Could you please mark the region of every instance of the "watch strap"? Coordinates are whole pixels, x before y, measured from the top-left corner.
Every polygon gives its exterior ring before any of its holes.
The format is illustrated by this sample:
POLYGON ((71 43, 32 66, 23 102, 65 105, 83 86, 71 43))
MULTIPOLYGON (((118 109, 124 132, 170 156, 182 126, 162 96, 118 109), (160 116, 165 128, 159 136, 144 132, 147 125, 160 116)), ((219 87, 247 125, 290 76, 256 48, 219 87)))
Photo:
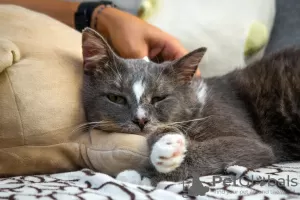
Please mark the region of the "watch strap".
POLYGON ((91 23, 92 17, 93 12, 97 7, 102 5, 103 7, 103 8, 99 10, 103 10, 106 7, 117 7, 110 1, 102 1, 98 2, 83 2, 79 5, 74 17, 76 31, 77 30, 81 32, 84 28, 89 27, 91 27, 91 23))

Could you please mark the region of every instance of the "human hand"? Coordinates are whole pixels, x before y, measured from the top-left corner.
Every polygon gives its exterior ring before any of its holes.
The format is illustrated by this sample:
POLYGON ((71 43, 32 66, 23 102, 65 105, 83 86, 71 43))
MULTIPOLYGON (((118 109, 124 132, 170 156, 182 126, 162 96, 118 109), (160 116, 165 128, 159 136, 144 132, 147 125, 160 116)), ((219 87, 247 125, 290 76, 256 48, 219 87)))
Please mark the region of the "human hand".
POLYGON ((106 8, 99 14, 97 14, 97 8, 94 13, 92 23, 93 24, 95 23, 96 27, 92 27, 102 34, 112 45, 119 55, 125 58, 142 58, 148 56, 151 60, 158 56, 165 60, 173 60, 181 57, 187 53, 187 52, 184 48, 175 38, 159 29, 134 16, 127 13, 114 8, 106 8))

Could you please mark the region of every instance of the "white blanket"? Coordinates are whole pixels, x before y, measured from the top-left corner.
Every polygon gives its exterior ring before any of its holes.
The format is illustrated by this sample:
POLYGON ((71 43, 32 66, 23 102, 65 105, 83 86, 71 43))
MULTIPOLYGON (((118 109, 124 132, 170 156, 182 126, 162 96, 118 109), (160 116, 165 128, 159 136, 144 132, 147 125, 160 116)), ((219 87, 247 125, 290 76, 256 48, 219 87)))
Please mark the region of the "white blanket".
MULTIPOLYGON (((187 195, 188 188, 192 185, 192 180, 187 180, 184 182, 173 183, 169 182, 161 182, 157 187, 141 186, 120 182, 109 176, 101 173, 97 173, 87 169, 75 172, 47 175, 22 176, 9 178, 4 178, 0 179, 0 199, 37 199, 41 200, 60 199, 72 200, 73 199, 90 200, 94 199, 103 200, 124 200, 129 199, 144 200, 153 200, 160 199, 165 200, 170 199, 222 199, 226 200, 245 199, 272 199, 300 199, 300 162, 296 163, 275 164, 271 166, 254 170, 247 169, 239 166, 228 167, 227 171, 230 175, 201 177, 200 180, 204 187, 208 187, 209 191, 205 194, 194 197, 187 195), (232 177, 241 177, 235 179, 232 177), (218 183, 214 184, 213 180, 218 183), (230 183, 230 179, 234 181, 230 183)), ((197 187, 192 190, 197 192, 197 187)))

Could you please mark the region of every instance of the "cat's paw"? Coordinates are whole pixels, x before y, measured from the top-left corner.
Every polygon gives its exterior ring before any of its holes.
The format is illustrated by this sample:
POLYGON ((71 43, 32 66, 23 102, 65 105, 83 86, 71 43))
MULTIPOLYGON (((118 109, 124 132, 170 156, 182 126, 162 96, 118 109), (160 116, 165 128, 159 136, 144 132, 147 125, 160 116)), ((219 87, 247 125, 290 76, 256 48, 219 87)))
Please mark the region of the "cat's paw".
POLYGON ((179 167, 183 161, 185 156, 185 152, 187 151, 186 145, 187 142, 184 136, 184 135, 175 133, 177 134, 167 134, 162 137, 153 145, 150 157, 151 162, 158 172, 165 173, 167 173, 172 171, 179 167))
POLYGON ((136 171, 134 170, 125 170, 117 175, 116 180, 121 181, 138 185, 142 185, 151 186, 151 182, 149 178, 143 177, 136 171))

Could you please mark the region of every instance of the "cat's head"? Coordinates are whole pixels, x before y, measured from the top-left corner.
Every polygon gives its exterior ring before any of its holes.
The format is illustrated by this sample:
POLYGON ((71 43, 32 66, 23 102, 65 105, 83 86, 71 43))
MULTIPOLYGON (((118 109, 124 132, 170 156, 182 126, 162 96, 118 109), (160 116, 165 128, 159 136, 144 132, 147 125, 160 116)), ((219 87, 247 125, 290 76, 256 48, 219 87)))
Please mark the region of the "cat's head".
POLYGON ((192 114, 190 107, 197 107, 198 102, 190 84, 198 65, 206 50, 205 48, 198 49, 175 61, 158 64, 153 62, 148 62, 142 59, 123 59, 116 55, 106 41, 97 33, 91 29, 86 29, 83 31, 82 42, 84 65, 84 69, 83 102, 88 122, 97 122, 96 126, 103 130, 115 132, 122 132, 140 134, 152 132, 173 122, 187 118, 192 114))

